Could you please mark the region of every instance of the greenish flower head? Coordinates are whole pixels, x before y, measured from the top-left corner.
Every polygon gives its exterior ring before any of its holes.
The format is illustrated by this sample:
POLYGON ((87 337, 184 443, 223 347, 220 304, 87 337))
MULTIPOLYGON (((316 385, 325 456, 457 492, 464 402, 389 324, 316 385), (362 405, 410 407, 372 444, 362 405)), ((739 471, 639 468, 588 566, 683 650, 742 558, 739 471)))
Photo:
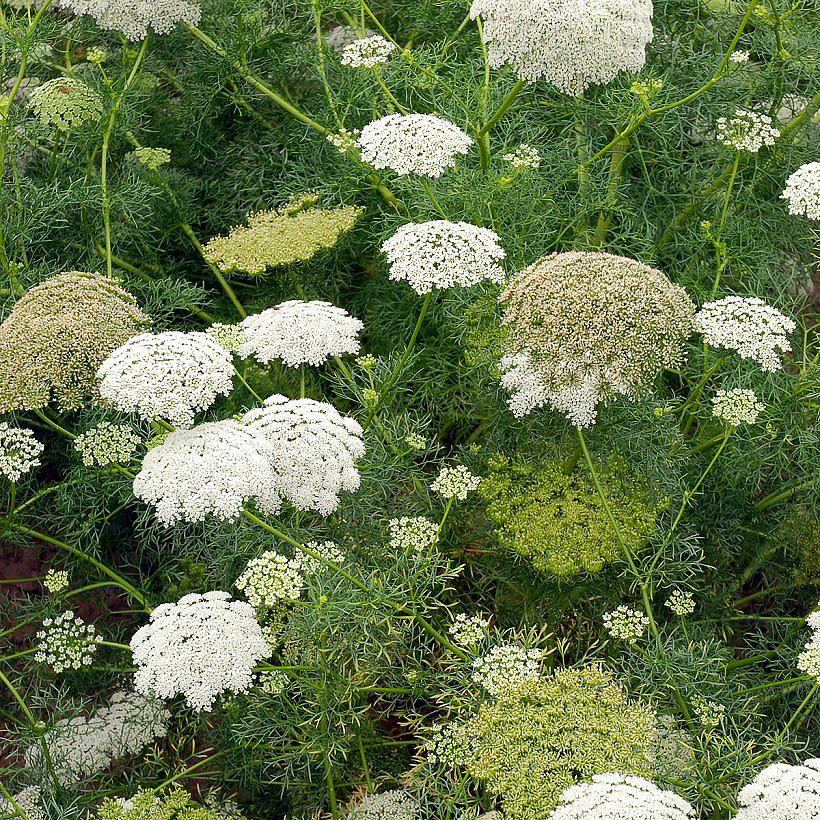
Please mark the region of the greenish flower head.
MULTIPOLYGON (((564 578, 584 572, 597 572, 617 558, 621 551, 617 537, 600 497, 592 481, 578 472, 566 476, 557 462, 547 462, 537 466, 513 461, 499 455, 491 458, 489 464, 490 472, 481 482, 477 493, 484 499, 499 542, 530 561, 535 569, 564 578)), ((624 470, 614 463, 601 478, 604 494, 622 537, 633 547, 641 546, 651 534, 662 505, 651 506, 644 501, 645 486, 625 475, 624 470)))
POLYGON ((33 90, 30 97, 29 106, 43 124, 56 127, 63 131, 68 131, 90 122, 99 121, 103 112, 102 101, 98 93, 83 82, 70 77, 60 77, 49 81, 33 90))
POLYGON ((151 170, 157 170, 163 165, 170 163, 170 150, 166 148, 143 147, 136 148, 129 156, 135 161, 145 166, 151 170))
POLYGON ((468 772, 483 784, 488 791, 502 797, 505 817, 509 820, 543 820, 557 804, 559 795, 569 786, 588 780, 594 775, 609 772, 646 776, 650 774, 656 739, 656 715, 649 706, 629 702, 623 692, 600 667, 560 670, 550 677, 502 691, 496 700, 486 702, 463 727, 471 742, 472 756, 467 765, 468 772))
POLYGON ((192 802, 188 792, 176 785, 163 795, 158 795, 155 791, 139 789, 133 798, 126 800, 103 798, 97 813, 98 820, 224 820, 225 815, 220 811, 199 806, 192 802))

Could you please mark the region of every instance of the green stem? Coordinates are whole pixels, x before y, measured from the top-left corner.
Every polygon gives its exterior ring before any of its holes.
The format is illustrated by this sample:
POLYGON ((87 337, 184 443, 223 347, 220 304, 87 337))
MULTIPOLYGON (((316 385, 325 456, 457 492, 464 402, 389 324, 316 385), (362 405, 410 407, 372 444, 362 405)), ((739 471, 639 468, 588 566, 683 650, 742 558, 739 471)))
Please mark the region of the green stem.
POLYGON ((421 176, 420 181, 426 192, 428 197, 434 206, 439 215, 445 220, 448 219, 447 215, 442 208, 432 191, 426 179, 421 176))
POLYGON ((757 511, 762 511, 789 498, 794 494, 802 490, 812 488, 820 479, 820 475, 785 490, 774 492, 755 502, 754 507, 757 511))
POLYGON ((517 96, 527 83, 523 80, 518 80, 502 101, 499 107, 485 124, 476 134, 480 138, 489 133, 494 126, 499 120, 509 109, 517 96))
POLYGON ((235 372, 240 381, 254 398, 261 403, 263 403, 263 400, 250 385, 246 380, 238 368, 234 367, 235 372))

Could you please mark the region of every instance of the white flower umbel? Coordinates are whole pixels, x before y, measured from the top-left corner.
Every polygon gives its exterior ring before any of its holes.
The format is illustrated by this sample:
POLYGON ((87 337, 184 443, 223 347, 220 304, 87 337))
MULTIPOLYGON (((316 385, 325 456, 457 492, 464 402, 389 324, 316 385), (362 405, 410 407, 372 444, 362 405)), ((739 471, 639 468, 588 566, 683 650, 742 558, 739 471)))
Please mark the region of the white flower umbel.
POLYGON ((709 346, 733 350, 744 358, 749 358, 758 362, 764 370, 774 372, 781 368, 778 352, 790 352, 791 348, 787 335, 795 330, 796 323, 758 297, 747 297, 729 296, 717 301, 705 303, 695 316, 695 329, 703 334, 704 340, 709 346))
POLYGON ((223 520, 234 518, 240 514, 245 503, 252 499, 266 512, 276 512, 280 506, 279 479, 271 465, 271 447, 265 438, 232 420, 201 424, 191 429, 172 432, 158 445, 149 450, 133 483, 134 496, 153 506, 160 521, 167 525, 183 521, 201 521, 211 515, 223 520))
POLYGON ((240 324, 214 323, 203 331, 217 343, 226 349, 229 353, 238 354, 240 350, 241 345, 244 340, 244 333, 240 324))
POLYGON ((386 62, 395 48, 393 44, 380 35, 373 35, 350 43, 342 49, 340 60, 341 64, 353 67, 373 68, 378 65, 386 62))
POLYGON ((243 425, 254 433, 265 438, 270 445, 271 463, 277 477, 280 495, 298 509, 315 510, 326 516, 334 511, 340 503, 339 495, 341 491, 353 492, 359 487, 360 477, 354 462, 364 454, 361 426, 354 420, 340 415, 332 405, 310 399, 290 400, 278 394, 266 399, 261 407, 249 411, 243 418, 243 425))
POLYGON ((712 403, 712 415, 735 427, 744 424, 753 424, 757 421, 759 414, 765 410, 765 405, 759 401, 753 390, 741 388, 716 390, 712 403))
POLYGON ((60 0, 60 4, 78 15, 90 15, 102 29, 120 31, 130 41, 144 40, 150 27, 157 34, 170 33, 180 21, 196 27, 202 14, 199 5, 185 0, 141 0, 137 2, 130 0, 60 0))
POLYGON ((340 565, 345 561, 346 557, 343 551, 332 541, 317 542, 313 541, 305 541, 303 546, 320 556, 322 560, 306 554, 299 555, 299 561, 302 573, 307 576, 322 572, 330 568, 327 561, 340 565))
POLYGON ((746 151, 754 154, 764 146, 772 146, 780 135, 779 131, 768 116, 744 109, 737 109, 731 118, 721 117, 717 120, 717 127, 716 132, 718 140, 727 146, 739 151, 746 151))
POLYGON ((138 630, 130 641, 136 667, 135 687, 138 691, 166 699, 182 694, 190 708, 197 710, 210 710, 217 696, 226 691, 237 693, 247 691, 252 683, 255 664, 270 654, 270 648, 255 617, 255 609, 246 602, 230 600, 229 594, 220 590, 201 594, 188 594, 175 603, 162 603, 152 611, 149 623, 138 630))
POLYGON ((314 301, 291 300, 245 318, 240 324, 243 335, 239 350, 241 357, 252 356, 264 364, 279 358, 287 366, 296 367, 302 364, 321 365, 330 357, 359 353, 360 346, 357 336, 364 326, 360 320, 351 316, 343 309, 325 301, 314 301))
POLYGON ((368 796, 359 802, 349 813, 347 820, 416 820, 419 816, 419 804, 409 793, 399 790, 391 790, 382 793, 368 796))
POLYGON ((380 246, 387 259, 389 266, 389 279, 404 280, 420 295, 428 293, 434 288, 469 287, 487 279, 497 284, 504 282, 505 274, 499 263, 507 254, 499 245, 500 237, 491 230, 463 222, 438 220, 417 224, 410 223, 401 227, 380 246))
POLYGON ((489 64, 496 68, 508 63, 519 79, 529 82, 544 79, 560 91, 573 96, 579 95, 591 85, 608 83, 622 71, 639 71, 646 62, 645 47, 653 37, 651 0, 599 0, 595 4, 582 0, 474 0, 470 10, 471 19, 480 16, 484 22, 484 38, 489 46, 489 64))
POLYGON ((796 663, 797 669, 805 675, 811 676, 820 681, 820 647, 812 642, 808 642, 798 656, 796 663))
POLYGON ((100 395, 122 412, 134 412, 148 422, 162 416, 177 428, 193 426, 195 413, 210 408, 219 394, 228 395, 231 391, 234 370, 229 352, 203 332, 166 331, 158 334, 145 333, 134 336, 108 356, 97 372, 100 395))
POLYGON ((67 571, 59 570, 49 569, 43 579, 43 585, 51 595, 61 592, 69 586, 69 576, 67 571))
POLYGON ((439 177, 449 168, 455 167, 456 155, 466 155, 473 141, 466 133, 453 124, 438 117, 424 114, 392 114, 374 121, 364 127, 357 139, 362 161, 378 169, 390 169, 400 176, 413 173, 428 177, 439 177))
POLYGON ((302 574, 302 566, 300 560, 288 558, 274 551, 265 551, 260 556, 249 561, 245 569, 235 583, 236 588, 240 590, 254 607, 272 607, 281 601, 298 599, 303 589, 305 580, 302 574))
POLYGON ((707 728, 713 728, 719 725, 722 721, 725 715, 726 708, 724 704, 709 700, 699 695, 695 695, 691 699, 692 708, 701 725, 707 728))
MULTIPOLYGON (((13 796, 15 802, 22 810, 28 820, 47 820, 42 805, 42 796, 40 787, 36 786, 29 786, 13 796)), ((5 797, 0 797, 0 816, 6 816, 13 817, 17 811, 13 803, 5 797)))
POLYGON ((390 532, 389 545, 398 552, 404 552, 411 549, 420 552, 430 547, 435 539, 439 526, 425 517, 415 517, 401 516, 403 517, 390 519, 388 523, 390 532))
POLYGON ((688 820, 695 817, 695 810, 687 801, 671 791, 663 790, 643 778, 612 773, 593 775, 592 781, 572 786, 561 793, 558 806, 548 815, 548 820, 688 820))
POLYGON ((449 630, 451 636, 456 643, 465 646, 473 646, 477 645, 486 637, 489 626, 489 620, 478 615, 473 615, 469 616, 464 613, 457 613, 450 625, 449 630))
MULTIPOLYGON (((97 710, 88 717, 80 717, 59 720, 44 736, 58 778, 63 786, 71 786, 83 777, 91 777, 107 769, 114 760, 137 754, 150 742, 167 734, 167 726, 170 715, 162 701, 150 695, 120 691, 113 694, 108 705, 97 710)), ((40 742, 29 747, 26 753, 26 764, 47 778, 40 742)))
POLYGON ((366 28, 360 33, 350 25, 338 25, 323 34, 324 41, 328 48, 335 53, 341 54, 345 47, 361 38, 366 38, 376 35, 376 31, 366 28))
POLYGON ((644 635, 650 619, 643 613, 624 604, 603 615, 604 627, 612 637, 630 644, 634 644, 644 635))
POLYGON ((44 445, 35 438, 31 430, 11 426, 5 422, 0 422, 0 474, 9 480, 16 482, 20 477, 40 464, 40 457, 44 450, 44 445))
POLYGON ((75 448, 79 454, 84 465, 89 466, 104 466, 117 463, 128 463, 141 440, 129 425, 105 421, 78 435, 73 442, 75 448))
POLYGON ((808 820, 820 816, 820 758, 809 758, 801 765, 792 765, 781 763, 776 763, 766 767, 746 786, 738 793, 738 801, 741 807, 733 820, 795 820, 799 818, 808 820))
POLYGON ((801 166, 789 176, 780 198, 787 200, 789 213, 795 215, 802 215, 814 220, 820 220, 820 162, 811 162, 801 166))
POLYGON ((496 696, 506 689, 526 681, 536 681, 540 678, 539 667, 542 654, 539 650, 528 650, 516 645, 503 645, 494 647, 484 655, 473 662, 472 680, 483 687, 490 694, 496 696))
POLYGON ((748 51, 741 50, 737 50, 732 52, 729 58, 730 62, 737 64, 743 64, 749 61, 750 55, 748 51))
POLYGON ((447 499, 456 498, 463 501, 468 493, 476 489, 481 481, 480 477, 474 475, 463 465, 443 466, 437 477, 431 485, 431 489, 447 499))
POLYGON ((666 601, 665 604, 673 613, 681 617, 691 615, 695 609, 695 602, 693 594, 689 591, 676 589, 671 592, 666 601))
POLYGON ((38 642, 34 656, 35 661, 49 665, 55 672, 59 673, 68 669, 78 669, 90 665, 96 653, 98 643, 103 639, 92 624, 88 624, 68 610, 55 617, 46 617, 41 624, 43 628, 35 634, 38 642))
POLYGON ((469 738, 458 723, 437 723, 430 727, 427 739, 423 747, 430 762, 452 768, 464 767, 469 759, 469 738))
POLYGON ((538 150, 526 143, 522 142, 514 151, 503 155, 502 159, 509 164, 516 170, 538 169, 540 165, 541 159, 538 150))

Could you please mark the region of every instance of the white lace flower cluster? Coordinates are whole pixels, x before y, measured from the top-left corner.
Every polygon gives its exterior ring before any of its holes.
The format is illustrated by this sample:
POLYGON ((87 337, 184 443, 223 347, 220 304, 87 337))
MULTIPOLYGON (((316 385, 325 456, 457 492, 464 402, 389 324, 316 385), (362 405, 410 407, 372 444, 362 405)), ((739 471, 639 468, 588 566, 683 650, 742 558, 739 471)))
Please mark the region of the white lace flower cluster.
POLYGON ((310 399, 289 400, 285 397, 277 394, 266 399, 261 407, 250 410, 243 418, 243 425, 256 434, 265 438, 270 446, 272 466, 278 477, 278 493, 296 508, 304 510, 315 510, 326 516, 334 511, 340 503, 340 491, 354 492, 360 484, 360 477, 354 462, 364 454, 361 426, 354 420, 340 415, 332 405, 310 399))
POLYGON ((612 637, 630 644, 634 644, 644 635, 650 619, 643 613, 626 605, 622 605, 604 614, 603 619, 605 629, 612 637))
POLYGON ((755 424, 761 412, 765 411, 765 405, 759 401, 753 390, 743 388, 717 389, 712 400, 712 415, 735 427, 744 424, 755 424))
POLYGON ((373 68, 378 65, 386 62, 395 48, 394 44, 390 42, 380 35, 375 35, 361 39, 358 39, 343 47, 339 61, 344 65, 355 67, 373 68))
POLYGON ((302 572, 305 576, 320 572, 329 568, 327 563, 328 561, 339 565, 343 563, 346 559, 345 553, 332 541, 317 542, 313 541, 306 541, 303 545, 306 549, 315 553, 321 558, 316 558, 308 554, 303 554, 299 556, 300 565, 302 572))
POLYGON ((136 669, 135 680, 136 691, 167 699, 183 693, 189 708, 210 711, 217 696, 228 690, 237 693, 247 691, 252 683, 255 664, 270 654, 269 646, 256 619, 254 608, 246 602, 230 600, 230 595, 222 590, 202 594, 188 594, 175 603, 162 603, 151 612, 149 623, 139 629, 130 640, 136 669))
POLYGON ((772 123, 770 117, 745 109, 737 109, 731 118, 721 117, 717 120, 716 133, 718 140, 727 146, 739 151, 757 152, 764 146, 772 146, 780 135, 779 131, 772 123))
POLYGON ((227 350, 230 354, 238 354, 241 346, 244 340, 244 333, 240 324, 226 324, 217 322, 209 326, 204 332, 213 340, 227 350))
POLYGON ((449 466, 445 465, 441 468, 437 477, 431 485, 431 489, 447 499, 456 498, 463 501, 468 493, 476 489, 480 483, 481 478, 469 472, 465 465, 449 466))
POLYGON ((204 332, 168 331, 156 334, 145 333, 134 336, 108 356, 98 370, 99 392, 104 399, 123 412, 134 412, 149 422, 158 417, 166 418, 174 427, 190 427, 194 422, 194 414, 209 408, 220 394, 228 395, 232 389, 233 367, 230 354, 204 332))
POLYGON ((81 458, 83 464, 87 466, 104 466, 117 463, 128 463, 141 440, 129 425, 104 421, 75 437, 73 444, 81 458))
POLYGON ((200 19, 201 10, 198 4, 181 0, 141 0, 137 3, 129 0, 60 0, 61 4, 78 15, 90 15, 102 29, 120 31, 128 39, 132 41, 142 40, 147 36, 149 28, 159 35, 169 33, 180 21, 196 27, 200 19))
POLYGON ((499 244, 501 238, 493 231, 464 222, 437 220, 418 224, 409 223, 401 227, 381 245, 381 251, 386 255, 389 266, 389 279, 404 280, 420 295, 428 294, 433 288, 468 287, 487 279, 497 284, 504 282, 505 274, 499 263, 507 255, 499 244))
POLYGON ((324 41, 328 48, 335 53, 341 54, 345 47, 359 39, 366 38, 376 35, 377 32, 367 28, 364 29, 362 33, 358 33, 352 26, 346 25, 338 25, 323 34, 324 41))
POLYGON ((748 62, 750 58, 750 52, 743 50, 736 50, 731 53, 729 59, 731 63, 738 64, 742 64, 748 62))
POLYGON ((785 187, 780 198, 787 200, 789 213, 795 215, 803 215, 810 219, 820 220, 820 162, 810 162, 801 166, 790 175, 786 181, 785 187))
POLYGON ((59 570, 49 569, 43 579, 43 585, 51 595, 60 592, 69 587, 69 576, 67 571, 59 570))
POLYGON ((393 114, 371 122, 364 127, 357 139, 362 161, 378 169, 390 169, 400 176, 413 173, 428 177, 439 177, 449 168, 455 167, 456 155, 466 155, 473 141, 466 133, 452 123, 435 116, 423 114, 393 114))
POLYGON ((541 158, 538 150, 526 143, 522 142, 514 151, 503 155, 503 160, 509 164, 516 170, 536 169, 540 167, 541 158))
POLYGON ((497 696, 503 691, 526 681, 534 682, 540 679, 539 667, 542 656, 540 651, 532 649, 528 650, 516 645, 500 645, 493 648, 481 657, 473 661, 472 680, 483 687, 490 695, 497 696))
POLYGON ((272 550, 263 552, 260 556, 249 561, 245 569, 235 583, 236 588, 240 590, 254 607, 273 607, 281 601, 298 599, 303 589, 305 580, 302 574, 302 564, 298 559, 288 558, 272 550))
POLYGON ((767 766, 747 785, 738 793, 738 801, 741 807, 733 820, 797 820, 797 818, 815 818, 820 816, 820 758, 811 758, 798 765, 778 763, 767 766))
POLYGON ((736 351, 741 357, 756 360, 765 371, 774 372, 781 368, 778 352, 790 352, 791 348, 787 335, 795 330, 796 323, 758 297, 729 296, 720 300, 705 303, 695 316, 695 329, 702 334, 707 345, 736 351))
POLYGON ((797 659, 796 666, 803 674, 812 676, 820 682, 820 609, 809 615, 806 619, 807 625, 812 632, 811 636, 804 646, 797 659))
POLYGON ((272 465, 273 457, 271 445, 267 440, 235 421, 229 420, 203 423, 189 430, 178 430, 169 434, 162 443, 149 450, 133 483, 134 495, 154 507, 157 516, 164 525, 202 520, 212 515, 223 520, 232 519, 240 514, 245 503, 253 499, 264 512, 276 512, 280 506, 280 477, 272 465))
POLYGON ((709 700, 699 695, 696 695, 691 698, 691 703, 693 710, 701 725, 707 728, 713 728, 719 725, 724 719, 726 708, 724 704, 709 700))
POLYGON ((592 781, 572 786, 561 794, 558 805, 548 816, 547 820, 687 820, 695 817, 695 811, 691 804, 673 792, 661 789, 644 778, 613 773, 593 775, 592 781))
MULTIPOLYGON (((28 820, 48 820, 42 806, 42 795, 40 787, 36 786, 29 786, 13 796, 15 802, 24 813, 28 820)), ((4 797, 0 797, 0 816, 14 816, 17 810, 11 800, 4 797)))
POLYGON ((275 670, 267 670, 259 674, 259 684, 262 691, 271 696, 277 696, 283 693, 288 687, 290 680, 285 673, 275 670))
POLYGON ((87 624, 80 618, 75 616, 72 610, 68 610, 55 617, 46 617, 41 624, 43 628, 35 634, 38 642, 34 656, 35 661, 48 664, 57 673, 70 669, 78 669, 90 665, 96 653, 97 647, 102 638, 92 624, 87 624))
POLYGON ((409 550, 421 552, 430 547, 436 537, 438 525, 424 517, 415 517, 401 516, 403 517, 390 519, 388 523, 390 535, 388 545, 400 553, 409 550))
POLYGON ((356 128, 352 132, 343 127, 336 133, 331 133, 326 136, 326 140, 332 144, 337 149, 340 154, 345 154, 357 147, 357 140, 361 132, 356 128))
POLYGON ((682 617, 692 614, 695 610, 695 602, 693 594, 689 591, 679 589, 675 589, 670 594, 664 604, 675 614, 682 617))
POLYGON ((428 760, 432 763, 454 768, 464 766, 469 756, 469 737, 458 724, 450 723, 438 723, 431 726, 424 747, 428 760))
POLYGON ((409 433, 404 438, 405 443, 414 450, 421 450, 426 448, 428 444, 427 438, 417 433, 409 433))
POLYGON ((40 457, 44 450, 44 445, 35 438, 32 431, 24 428, 13 427, 5 422, 0 422, 0 475, 4 476, 9 480, 15 482, 23 475, 40 464, 40 457))
POLYGON ((315 366, 321 365, 330 357, 359 353, 360 345, 356 335, 365 327, 360 320, 353 317, 343 309, 325 301, 314 301, 290 300, 243 319, 239 326, 243 334, 238 353, 243 357, 252 356, 264 364, 279 358, 287 366, 296 367, 303 363, 315 366))
POLYGON ((608 83, 622 71, 639 71, 645 64, 645 47, 653 37, 651 0, 600 0, 595 4, 582 0, 474 0, 470 10, 471 18, 481 17, 484 22, 484 37, 489 45, 489 63, 496 68, 508 63, 520 79, 529 82, 544 79, 562 92, 576 97, 591 85, 608 83))
MULTIPOLYGON (((149 742, 166 735, 170 714, 160 699, 135 692, 120 692, 113 693, 108 705, 97 710, 89 716, 60 720, 43 736, 57 775, 63 786, 69 786, 84 777, 91 777, 107 769, 114 760, 139 753, 149 742)), ((26 763, 33 768, 43 768, 42 745, 38 742, 29 747, 26 753, 26 763)))
POLYGON ((419 815, 419 806, 417 801, 405 791, 399 790, 391 790, 366 797, 357 804, 348 815, 347 820, 415 820, 419 815))
POLYGON ((457 613, 453 619, 449 628, 449 632, 455 643, 465 646, 474 646, 478 644, 486 637, 489 626, 489 620, 479 615, 471 615, 469 616, 464 613, 457 613))

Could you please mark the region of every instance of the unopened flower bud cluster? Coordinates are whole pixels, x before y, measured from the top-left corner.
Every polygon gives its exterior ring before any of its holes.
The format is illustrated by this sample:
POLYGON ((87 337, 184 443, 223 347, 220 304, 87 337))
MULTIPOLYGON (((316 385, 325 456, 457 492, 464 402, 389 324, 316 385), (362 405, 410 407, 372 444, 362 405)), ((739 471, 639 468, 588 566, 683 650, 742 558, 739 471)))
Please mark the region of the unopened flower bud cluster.
POLYGON ((213 323, 204 331, 211 339, 224 348, 231 354, 238 354, 241 346, 244 340, 244 332, 240 324, 213 323))
POLYGON ((454 498, 464 500, 470 491, 476 490, 482 479, 472 473, 463 465, 456 466, 446 466, 442 467, 437 477, 431 485, 432 490, 447 499, 454 498))
POLYGON ((810 162, 801 166, 788 177, 781 198, 788 201, 789 214, 802 215, 814 220, 820 220, 820 162, 810 162))
POLYGON ((526 681, 537 681, 540 676, 539 669, 542 653, 535 649, 528 650, 516 645, 500 645, 493 648, 483 656, 474 660, 473 665, 472 680, 483 687, 490 695, 497 696, 503 691, 526 681))
POLYGON ((62 131, 68 131, 90 122, 97 122, 103 114, 102 101, 98 93, 83 82, 71 77, 58 77, 44 83, 33 90, 29 98, 29 106, 43 124, 55 127, 62 131))
POLYGON ((644 635, 649 624, 649 618, 643 613, 624 604, 604 614, 603 618, 605 630, 614 638, 633 645, 644 635))
POLYGON ((430 727, 427 739, 424 745, 424 749, 430 762, 452 768, 464 767, 469 755, 469 737, 458 724, 450 723, 437 723, 430 727))
POLYGON ((671 592, 666 601, 665 604, 673 613, 681 617, 691 615, 695 609, 695 601, 692 592, 676 589, 671 592))
POLYGON ((716 391, 712 401, 712 415, 735 427, 744 424, 754 424, 761 412, 765 411, 765 405, 759 401, 753 390, 742 388, 734 388, 730 389, 721 389, 716 391))
POLYGON ((78 669, 91 664, 97 649, 97 645, 102 639, 92 624, 88 624, 68 610, 55 617, 48 617, 43 620, 41 629, 35 634, 38 642, 34 656, 35 661, 47 664, 57 673, 70 669, 78 669))
POLYGON ((691 698, 691 702, 693 710, 700 723, 706 728, 713 728, 718 726, 724 718, 726 709, 725 705, 707 699, 696 695, 691 698))
POLYGON ((339 61, 344 65, 355 67, 373 68, 380 64, 385 63, 395 49, 395 45, 380 35, 375 35, 356 40, 343 48, 339 61))
POLYGON ((755 153, 765 146, 772 146, 780 135, 779 131, 772 123, 770 117, 745 109, 737 109, 732 117, 720 117, 717 121, 717 128, 716 132, 718 140, 728 147, 741 151, 755 153))
POLYGON ((478 615, 473 615, 469 616, 464 613, 457 613, 451 623, 449 629, 450 634, 455 643, 465 646, 474 646, 480 643, 487 635, 487 631, 489 627, 489 620, 478 615))
POLYGON ((426 448, 428 443, 427 439, 422 435, 414 433, 411 433, 405 436, 404 440, 406 444, 415 450, 420 450, 426 448))
POLYGON ((130 156, 137 162, 152 170, 157 170, 164 165, 170 163, 170 149, 159 147, 149 147, 141 146, 133 151, 130 156))
POLYGON ((43 579, 43 585, 50 594, 54 595, 69 587, 69 576, 67 571, 59 570, 49 569, 43 579))
POLYGON ((117 463, 121 464, 129 462, 141 439, 129 425, 104 421, 75 438, 73 443, 85 466, 104 466, 117 463))
POLYGON ((39 465, 41 456, 44 450, 44 445, 35 438, 32 431, 24 428, 11 427, 7 422, 0 422, 0 474, 9 480, 15 482, 23 475, 39 465))
POLYGON ((399 552, 404 552, 408 550, 414 550, 418 552, 426 550, 434 541, 439 527, 427 518, 403 516, 399 518, 394 518, 389 521, 389 546, 399 552))

